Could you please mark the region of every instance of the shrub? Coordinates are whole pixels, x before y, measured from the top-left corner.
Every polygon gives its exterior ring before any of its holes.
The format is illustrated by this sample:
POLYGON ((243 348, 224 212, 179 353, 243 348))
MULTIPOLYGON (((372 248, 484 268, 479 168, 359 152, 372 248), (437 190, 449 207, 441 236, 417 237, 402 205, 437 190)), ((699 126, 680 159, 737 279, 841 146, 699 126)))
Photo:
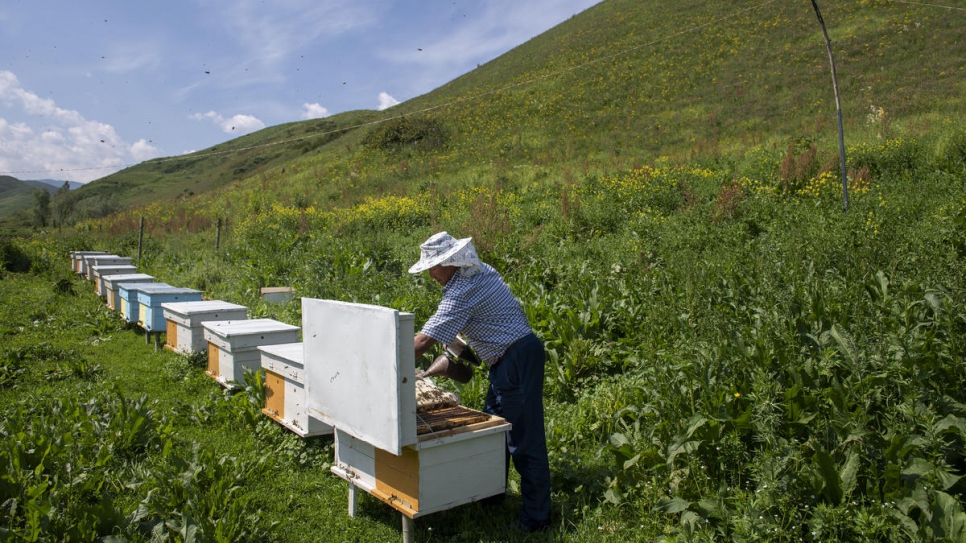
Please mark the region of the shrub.
POLYGON ((12 241, 5 239, 0 239, 0 270, 15 273, 24 273, 30 271, 31 261, 26 252, 12 241))
POLYGON ((443 126, 435 120, 423 117, 404 116, 388 120, 375 126, 364 138, 363 143, 368 147, 385 150, 396 150, 407 146, 424 149, 439 149, 445 144, 447 137, 443 126))

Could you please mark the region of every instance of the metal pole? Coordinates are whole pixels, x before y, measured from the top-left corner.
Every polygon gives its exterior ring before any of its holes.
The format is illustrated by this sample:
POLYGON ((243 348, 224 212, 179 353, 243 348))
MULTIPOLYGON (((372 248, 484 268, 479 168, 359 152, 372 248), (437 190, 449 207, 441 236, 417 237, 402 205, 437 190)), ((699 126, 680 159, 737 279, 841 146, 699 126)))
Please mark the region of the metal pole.
POLYGON ((414 543, 414 521, 410 518, 403 514, 400 514, 402 521, 402 527, 403 543, 414 543))
POLYGON ((221 218, 218 218, 217 220, 216 227, 216 252, 219 248, 220 244, 221 218))
POLYGON ((835 66, 830 39, 823 19, 818 6, 815 0, 811 0, 812 5, 820 23, 826 43, 827 52, 829 57, 834 91, 837 115, 840 159, 841 165, 841 174, 843 190, 844 211, 847 212, 849 208, 847 182, 847 172, 843 130, 842 113, 840 102, 835 66))
POLYGON ((138 240, 138 250, 137 265, 140 266, 140 264, 142 253, 142 247, 144 227, 144 220, 143 215, 140 219, 139 233, 138 240))

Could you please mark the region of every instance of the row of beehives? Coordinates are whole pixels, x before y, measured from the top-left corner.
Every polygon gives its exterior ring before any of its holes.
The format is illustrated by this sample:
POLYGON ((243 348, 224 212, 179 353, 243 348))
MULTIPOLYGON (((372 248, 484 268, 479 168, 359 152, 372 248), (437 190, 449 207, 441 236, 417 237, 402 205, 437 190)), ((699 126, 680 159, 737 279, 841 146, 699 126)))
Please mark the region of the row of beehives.
POLYGON ((183 353, 207 351, 207 374, 227 388, 244 380, 244 370, 264 368, 266 404, 262 412, 300 436, 334 434, 335 453, 331 472, 349 482, 349 514, 356 513, 356 488, 364 490, 402 514, 405 540, 413 519, 506 492, 506 433, 511 426, 504 419, 457 405, 443 407, 434 401, 423 410, 417 397, 414 351, 414 315, 384 307, 302 297, 302 327, 292 326, 269 319, 247 319, 247 308, 224 302, 202 301, 201 292, 154 283, 151 277, 134 273, 133 269, 108 269, 131 264, 119 262, 120 256, 75 253, 75 272, 88 274, 108 302, 127 322, 139 325, 148 336, 166 333, 166 348, 183 353), (301 331, 305 341, 297 342, 301 331))
POLYGON ((224 387, 230 388, 243 381, 245 372, 264 369, 266 404, 262 412, 288 429, 303 437, 332 434, 331 427, 308 415, 304 378, 303 349, 299 337, 300 327, 265 318, 248 320, 248 307, 218 300, 203 300, 201 291, 155 282, 153 276, 139 273, 129 258, 98 251, 76 251, 71 253, 73 271, 94 282, 97 294, 106 300, 107 306, 118 313, 125 322, 140 327, 145 333, 147 343, 153 334, 157 348, 161 333, 165 334, 164 348, 183 354, 207 352, 207 374, 224 387))

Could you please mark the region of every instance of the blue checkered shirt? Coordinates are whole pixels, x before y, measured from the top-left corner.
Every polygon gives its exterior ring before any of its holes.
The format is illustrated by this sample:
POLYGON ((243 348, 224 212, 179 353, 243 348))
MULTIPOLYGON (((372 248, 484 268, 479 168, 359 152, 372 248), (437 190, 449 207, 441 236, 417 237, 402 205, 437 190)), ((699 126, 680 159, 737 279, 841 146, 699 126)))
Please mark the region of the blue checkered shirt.
POLYGON ((496 270, 483 262, 480 272, 470 277, 463 276, 462 268, 458 269, 443 288, 443 297, 436 312, 425 324, 421 332, 439 342, 448 345, 454 341, 458 333, 462 333, 465 339, 487 365, 492 366, 513 343, 531 333, 531 328, 520 305, 496 270))

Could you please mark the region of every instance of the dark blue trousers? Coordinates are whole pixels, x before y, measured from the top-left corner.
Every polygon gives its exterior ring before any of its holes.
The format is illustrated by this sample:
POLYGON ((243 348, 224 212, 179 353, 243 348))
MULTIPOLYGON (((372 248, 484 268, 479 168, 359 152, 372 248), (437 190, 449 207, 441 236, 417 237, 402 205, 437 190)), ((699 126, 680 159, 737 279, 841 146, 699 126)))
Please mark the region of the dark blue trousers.
POLYGON ((523 500, 520 522, 531 528, 540 528, 548 525, 550 512, 550 473, 544 423, 543 392, 545 365, 545 351, 542 343, 533 333, 513 343, 489 372, 490 385, 485 400, 484 411, 503 418, 513 426, 507 437, 507 471, 511 459, 521 478, 521 492, 523 500))

